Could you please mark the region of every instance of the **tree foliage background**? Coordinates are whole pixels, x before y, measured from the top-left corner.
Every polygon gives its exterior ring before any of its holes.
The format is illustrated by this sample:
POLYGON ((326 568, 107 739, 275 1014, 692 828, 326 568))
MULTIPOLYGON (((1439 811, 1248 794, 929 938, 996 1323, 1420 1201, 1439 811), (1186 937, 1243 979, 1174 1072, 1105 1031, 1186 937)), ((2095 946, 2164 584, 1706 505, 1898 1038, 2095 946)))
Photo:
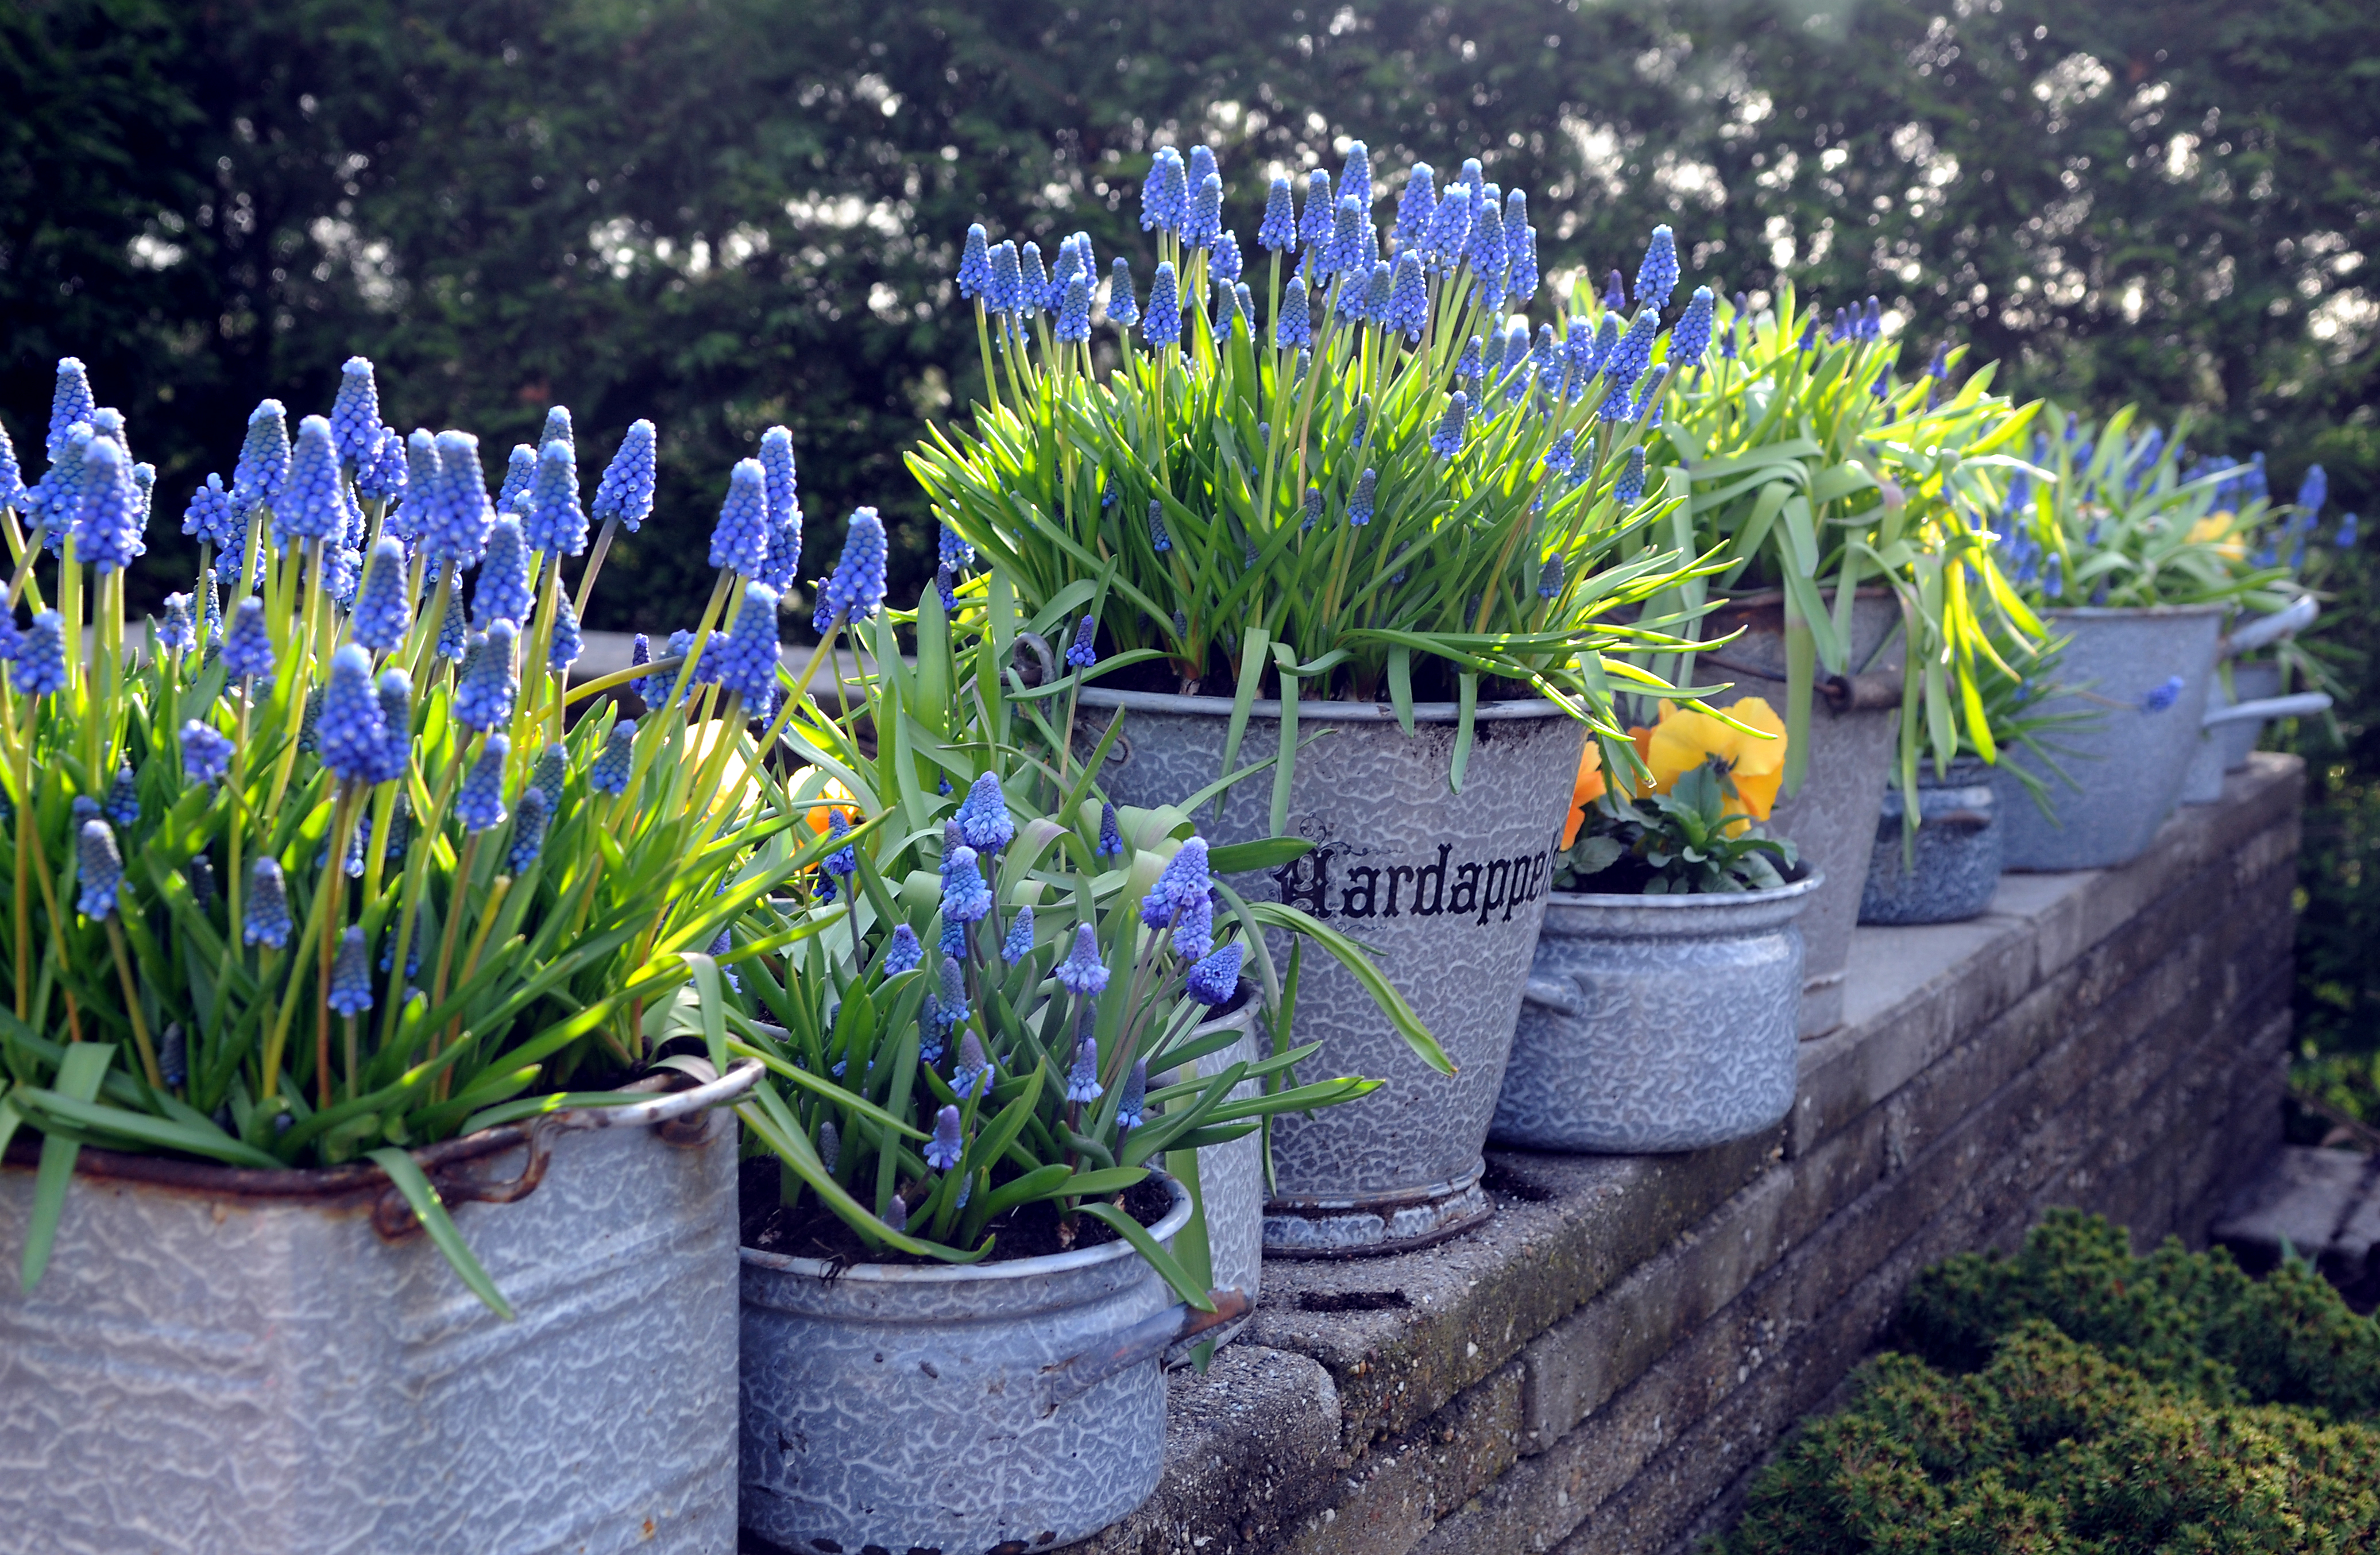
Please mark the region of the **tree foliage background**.
MULTIPOLYGON (((1671 223, 1694 278, 1757 293, 1783 274, 1831 301, 1878 295, 1913 348, 1964 339, 2019 393, 2192 419, 2201 448, 2267 455, 2281 491, 2320 459, 2342 504, 2371 506, 2380 466, 2371 261, 2380 208, 2380 51, 2364 1, 1701 0, 1627 5, 1548 0, 1285 6, 1279 0, 1094 0, 1057 6, 868 0, 16 0, 0 27, 0 422, 37 455, 54 358, 77 353, 161 474, 147 597, 188 575, 175 524, 191 486, 231 461, 247 410, 271 394, 298 413, 325 408, 346 355, 375 358, 391 421, 477 431, 493 465, 558 402, 576 413, 584 471, 642 414, 662 429, 662 506, 589 625, 666 630, 698 608, 702 543, 731 464, 774 421, 794 429, 818 570, 854 504, 875 504, 896 525, 896 591, 923 580, 931 535, 900 456, 927 420, 967 403, 976 353, 949 279, 967 222, 1041 242, 1087 227, 1103 253, 1141 253, 1133 195, 1155 146, 1205 139, 1222 155, 1232 225, 1252 235, 1269 173, 1338 164, 1349 137, 1366 140, 1387 183, 1415 156, 1447 170, 1477 154, 1494 180, 1528 188, 1547 270, 1632 268, 1651 225, 1671 223)), ((2374 1040, 2380 1014, 2380 722, 2363 700, 2345 711, 2345 749, 2315 748, 2303 1013, 2326 1039, 2374 1040)), ((2362 588, 2343 602, 2347 638, 2380 637, 2362 588)))

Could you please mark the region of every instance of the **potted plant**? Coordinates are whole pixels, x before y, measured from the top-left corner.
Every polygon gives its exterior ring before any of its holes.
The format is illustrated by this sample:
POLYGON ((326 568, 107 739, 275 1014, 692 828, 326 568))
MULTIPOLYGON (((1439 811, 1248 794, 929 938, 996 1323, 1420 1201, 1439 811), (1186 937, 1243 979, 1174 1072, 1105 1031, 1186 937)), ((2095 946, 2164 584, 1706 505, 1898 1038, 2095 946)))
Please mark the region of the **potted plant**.
MULTIPOLYGON (((124 563, 140 551, 153 494, 115 413, 94 405, 79 362, 62 363, 42 481, 0 490, 0 517, 15 563, 0 751, 10 905, 1 930, 0 1241, 20 1254, 21 1287, 0 1296, 0 1358, 16 1422, 0 1508, 56 1543, 259 1548, 510 1548, 529 1537, 720 1549, 731 1491, 734 1131, 702 1115, 759 1078, 721 1046, 664 1057, 641 1014, 714 979, 703 948, 759 893, 823 853, 712 779, 689 724, 741 717, 735 695, 625 720, 605 706, 571 721, 577 621, 559 578, 588 534, 567 412, 556 412, 528 475, 498 514, 468 433, 400 435, 381 424, 370 363, 350 359, 331 417, 305 417, 293 444, 279 404, 259 407, 229 488, 211 478, 188 506, 202 570, 134 649, 126 638, 124 563), (561 1348, 604 1364, 555 1368, 561 1348)), ((633 525, 650 508, 650 437, 633 435, 595 499, 633 525)), ((774 623, 750 620, 750 645, 774 662, 774 623)))
POLYGON ((1365 937, 1445 1050, 1449 1069, 1424 1073, 1371 1012, 1371 995, 1330 965, 1308 975, 1298 1013, 1332 1065, 1384 1078, 1383 1089, 1355 1105, 1278 1124, 1267 1248, 1290 1255, 1408 1245, 1453 1233, 1487 1215, 1482 1145, 1539 915, 1562 794, 1588 726, 1619 738, 1609 686, 1651 677, 1605 652, 1671 643, 1660 621, 1620 622, 1684 570, 1668 545, 1639 545, 1674 504, 1641 480, 1658 314, 1609 342, 1522 316, 1539 286, 1524 195, 1487 183, 1475 160, 1445 185, 1416 165, 1383 239, 1366 152, 1355 145, 1334 196, 1327 173, 1309 178, 1302 213, 1286 179, 1274 181, 1253 270, 1219 218, 1221 181, 1206 149, 1159 152, 1143 193, 1143 225, 1157 235, 1154 274, 1119 258, 1103 297, 1117 358, 1103 371, 1089 344, 1101 275, 1086 237, 1068 238, 1046 283, 1037 256, 971 232, 960 287, 975 301, 992 398, 965 427, 940 428, 910 462, 953 533, 1000 568, 1035 608, 1072 588, 1103 588, 1102 643, 1134 666, 1082 699, 1097 714, 1129 713, 1099 781, 1117 798, 1148 808, 1253 769, 1270 777, 1226 791, 1205 825, 1219 843, 1303 836, 1312 852, 1237 883, 1365 937))
POLYGON ((1774 1126, 1791 1111, 1796 1086, 1803 948, 1798 923, 1819 890, 1822 875, 1800 862, 1792 843, 1765 832, 1789 747, 1782 720, 1756 698, 1732 709, 1739 726, 1694 709, 1668 708, 1655 729, 1637 731, 1646 779, 1635 784, 1617 770, 1608 780, 1595 754, 1584 760, 1492 1133, 1502 1144, 1571 1151, 1645 1152, 1700 1149, 1774 1126))
POLYGON ((2064 639, 2060 692, 2039 704, 2045 714, 2069 716, 2069 726, 2046 746, 2061 770, 2047 771, 2034 753, 2018 752, 2010 761, 2048 784, 2055 816, 2004 803, 2006 865, 2014 869, 2070 869, 2119 865, 2143 851, 2179 798, 2200 738, 2224 619, 2232 610, 2278 612, 2295 597, 2276 558, 2251 554, 2248 541, 2265 522, 2270 500, 2229 461, 2204 461, 2184 472, 2182 442, 2152 426, 2135 431, 2129 407, 2095 429, 2070 413, 2055 431, 2038 436, 2028 466, 2010 473, 1992 528, 2004 571, 2064 639))
POLYGON ((1987 763, 1997 755, 1974 701, 1979 676, 1992 668, 2015 675, 2041 633, 2038 622, 2000 577, 1988 544, 1961 516, 1993 490, 1992 475, 2013 459, 2034 410, 1989 393, 1989 367, 1952 385, 1964 353, 1940 350, 1918 373, 1900 376, 1900 344, 1885 338, 1878 305, 1836 310, 1830 327, 1786 284, 1767 309, 1712 303, 1726 325, 1715 352, 1682 364, 1665 407, 1657 475, 1693 493, 1671 539, 1723 564, 1714 577, 1685 582, 1671 608, 1689 614, 1711 598, 1719 603, 1690 631, 1715 646, 1682 664, 1652 666, 1680 680, 1720 674, 1737 687, 1711 702, 1755 694, 1782 710, 1791 746, 1778 824, 1829 881, 1803 919, 1809 984, 1801 1012, 1805 1037, 1840 1024, 1845 967, 1889 774, 1897 765, 1905 801, 1914 802, 1921 749, 1947 763, 1963 742, 1987 763))
MULTIPOLYGON (((986 767, 929 829, 905 832, 904 802, 841 839, 809 893, 747 915, 735 938, 783 953, 745 962, 755 1014, 729 1010, 730 1051, 761 1058, 772 1078, 744 1113, 754 1140, 745 1216, 742 1523, 760 1538, 793 1549, 1045 1547, 1084 1538, 1130 1512, 1156 1488, 1165 1444, 1160 1356, 1245 1315, 1250 1293, 1219 1286, 1192 1229, 1199 1153, 1251 1136, 1264 1118, 1360 1098, 1374 1083, 1351 1077, 1247 1092, 1316 1052, 1312 1042, 1251 1061, 1233 1013, 1260 1004, 1261 932, 1269 927, 1327 941, 1362 969, 1362 953, 1290 907, 1240 900, 1209 873, 1217 857, 1178 811, 1141 816, 1087 802, 1050 814, 1013 809, 1014 796, 1052 777, 1080 792, 1087 776, 986 767)), ((1375 973, 1365 972, 1391 1021, 1413 1022, 1375 973)), ((851 769, 840 780, 865 802, 873 771, 851 769)))

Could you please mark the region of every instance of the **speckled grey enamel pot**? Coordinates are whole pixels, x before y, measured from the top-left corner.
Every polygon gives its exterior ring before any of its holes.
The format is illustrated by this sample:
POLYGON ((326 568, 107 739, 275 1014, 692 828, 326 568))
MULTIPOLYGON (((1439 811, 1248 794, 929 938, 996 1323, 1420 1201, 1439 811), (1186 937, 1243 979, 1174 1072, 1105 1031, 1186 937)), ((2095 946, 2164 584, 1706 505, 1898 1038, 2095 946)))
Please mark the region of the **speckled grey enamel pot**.
POLYGON ((2235 714, 2232 710, 2278 698, 2282 680, 2279 665, 2271 662, 2232 664, 2228 688, 2219 672, 2210 686, 2207 709, 2181 795, 2182 804, 2211 804, 2220 798, 2224 775, 2243 767, 2261 736, 2267 718, 2235 714))
POLYGON ((1913 842, 1914 868, 1908 865, 1904 836, 1905 797, 1898 784, 1887 786, 1858 920, 1864 924, 1907 925, 1961 921, 1986 911, 2002 871, 2001 835, 1990 768, 1979 759, 1961 757, 1938 777, 1929 759, 1921 759, 1918 780, 1919 823, 1913 842))
MULTIPOLYGON (((671 1551, 726 1555, 735 1546, 736 1142, 733 1118, 703 1111, 758 1080, 753 1062, 708 1086, 622 1107, 572 1112, 419 1151, 463 1236, 519 1315, 509 1322, 484 1307, 419 1232, 389 1241, 375 1226, 407 1226, 411 1214, 375 1167, 258 1172, 84 1150, 44 1281, 26 1295, 12 1274, 0 1290, 0 1512, 1 1547, 89 1555, 170 1550, 196 1555, 671 1551), (526 1185, 516 1201, 475 1203, 526 1185)), ((22 1245, 35 1172, 0 1168, 0 1247, 22 1245)))
MULTIPOLYGON (((979 1555, 997 1547, 1036 1550, 1084 1538, 1131 1512, 1155 1490, 1163 1463, 1165 1389, 1159 1357, 1183 1335, 1186 1315, 1152 1268, 1123 1240, 1054 1256, 969 1266, 845 1266, 743 1249, 741 1523, 774 1545, 802 1552, 869 1549, 979 1555)), ((1172 1209, 1150 1232, 1169 1247, 1192 1212, 1188 1192, 1171 1181, 1172 1209)))
MULTIPOLYGON (((1206 1220, 1213 1286, 1242 1290, 1252 1304, 1260 1294, 1264 1193, 1263 1142, 1261 1131, 1233 1141, 1203 1148, 1198 1153, 1199 1189, 1206 1220)), ((1254 983, 1244 978, 1240 1007, 1194 1031, 1194 1037, 1234 1030, 1238 1038, 1230 1047, 1197 1062, 1197 1069, 1210 1076, 1238 1062, 1255 1063, 1270 1055, 1260 1025, 1261 1007, 1254 983)), ((1246 1326, 1245 1317, 1199 1338, 1227 1343, 1246 1326)), ((1261 1092, 1261 1081, 1246 1081, 1231 1091, 1232 1099, 1252 1099, 1261 1092)))
POLYGON ((1491 1135, 1500 1144, 1565 1151, 1637 1153, 1694 1150, 1758 1134, 1788 1115, 1796 1092, 1803 954, 1800 920, 1824 891, 1822 872, 1779 889, 1741 894, 1653 896, 1556 893, 1550 895, 1491 1135))
MULTIPOLYGON (((1900 622, 1896 601, 1888 591, 1863 591, 1854 603, 1850 662, 1855 667, 1889 660, 1892 670, 1852 676, 1837 687, 1843 695, 1814 699, 1807 771, 1798 794, 1780 795, 1766 829, 1794 843, 1801 857, 1818 870, 1828 882, 1802 917, 1805 983, 1799 1015, 1801 1036, 1818 1037, 1841 1025, 1846 967, 1893 752, 1899 650, 1882 651, 1900 622)), ((1762 698, 1782 718, 1788 711, 1782 608, 1772 596, 1748 596, 1716 610, 1702 627, 1706 638, 1742 629, 1742 637, 1695 660, 1699 681, 1731 680, 1734 688, 1711 699, 1722 707, 1751 697, 1762 698)))
POLYGON ((2174 808, 2199 743, 2224 607, 2197 605, 2058 610, 2046 613, 2052 634, 2070 638, 2060 657, 2057 679, 2073 690, 2047 698, 2037 705, 2044 715, 2086 712, 2091 722, 2056 730, 2043 739, 2066 776, 2045 771, 2029 752, 2012 748, 2005 759, 2040 773, 2048 787, 2057 820, 2046 819, 2012 775, 1996 774, 2006 869, 2016 870, 2065 870, 2113 867, 2143 853, 2174 808), (2183 682, 2178 695, 2162 707, 2152 694, 2174 675, 2183 682))
MULTIPOLYGON (((1268 1255, 1305 1256, 1390 1251, 1451 1236, 1493 1213, 1481 1183, 1485 1142, 1542 912, 1550 861, 1585 741, 1584 727, 1547 702, 1530 700, 1480 706, 1463 791, 1449 787, 1457 711, 1452 704, 1418 705, 1415 735, 1406 736, 1386 707, 1343 702, 1304 702, 1286 832, 1318 845, 1292 865, 1230 881, 1250 898, 1292 902, 1366 944, 1459 1071, 1448 1078, 1417 1060, 1357 982, 1329 957, 1306 954, 1295 1014, 1295 1040, 1323 1044, 1306 1074, 1367 1075, 1383 1086, 1354 1102, 1274 1123, 1274 1189, 1263 1232, 1268 1255)), ((1136 806, 1178 803, 1220 775, 1229 700, 1087 690, 1082 701, 1092 710, 1126 709, 1124 729, 1099 780, 1112 798, 1136 806)), ((1220 822, 1203 810, 1198 822, 1210 842, 1235 843, 1269 834, 1269 784, 1244 781, 1228 795, 1220 822)), ((1280 704, 1257 702, 1241 750, 1244 764, 1278 749, 1280 704)))

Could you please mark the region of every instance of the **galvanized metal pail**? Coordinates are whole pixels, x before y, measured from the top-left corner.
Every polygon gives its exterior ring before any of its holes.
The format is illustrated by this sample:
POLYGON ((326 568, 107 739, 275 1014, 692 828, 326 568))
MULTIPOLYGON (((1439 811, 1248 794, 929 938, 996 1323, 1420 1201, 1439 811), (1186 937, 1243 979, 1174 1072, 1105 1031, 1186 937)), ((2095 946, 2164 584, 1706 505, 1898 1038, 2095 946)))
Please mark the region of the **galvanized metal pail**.
MULTIPOLYGON (((45 1278, 31 1294, 0 1287, 0 1523, 43 1550, 251 1555, 263 1550, 395 1555, 662 1550, 722 1555, 734 1548, 736 1150, 734 1120, 707 1111, 755 1084, 760 1065, 747 1060, 720 1080, 623 1106, 566 1112, 416 1151, 475 1254, 519 1314, 509 1323, 481 1305, 418 1232, 409 1209, 375 1166, 272 1173, 83 1150, 45 1278)), ((20 1245, 32 1201, 33 1171, 0 1167, 0 1246, 20 1245)))
POLYGON ((2014 870, 2068 870, 2119 866, 2144 851, 2176 804, 2200 738, 2224 606, 2058 609, 2045 613, 2052 634, 2070 638, 2059 659, 2058 679, 2070 689, 2035 704, 2043 714, 2084 713, 2090 722, 2052 730, 2042 741, 2065 775, 2046 770, 2028 751, 2011 748, 2005 761, 2038 772, 2048 786, 2057 820, 2046 819, 2013 776, 1997 775, 2005 868, 2014 870))
MULTIPOLYGON (((1888 590, 1868 589, 1854 598, 1849 662, 1858 673, 1840 678, 1822 674, 1810 718, 1808 766, 1799 793, 1780 796, 1766 829, 1793 842, 1801 857, 1827 881, 1800 922, 1805 944, 1804 986, 1799 1014, 1801 1036, 1818 1037, 1842 1024, 1848 958, 1893 754, 1896 713, 1901 700, 1898 651, 1883 652, 1900 621, 1897 602, 1888 590), (1886 670, 1862 668, 1881 658, 1892 662, 1886 670)), ((1787 715, 1787 662, 1781 599, 1772 593, 1733 600, 1714 612, 1702 627, 1706 638, 1741 631, 1741 636, 1694 661, 1698 679, 1732 681, 1735 688, 1711 699, 1722 708, 1750 697, 1761 697, 1781 716, 1787 715)))
POLYGON ((1938 776, 1929 759, 1921 759, 1918 778, 1919 823, 1913 840, 1913 868, 1909 862, 1905 795, 1897 784, 1887 786, 1858 919, 1862 924, 1909 925, 1960 921, 1979 916, 1989 907, 2002 869, 2001 837, 1991 769, 1979 759, 1961 757, 1938 776))
MULTIPOLYGON (((1122 1240, 1050 1257, 964 1266, 841 1265, 742 1250, 741 1521, 755 1535, 792 1551, 927 1550, 974 1555, 1000 1547, 1038 1550, 1082 1539, 1131 1512, 1154 1492, 1163 1465, 1165 1398, 1160 1356, 1208 1324, 1245 1316, 1245 1296, 1219 1291, 1215 1316, 1176 1306, 1153 1268, 1122 1240)), ((1189 1194, 1171 1180, 1172 1208, 1150 1233, 1168 1246, 1191 1216, 1189 1194)))
POLYGON ((1781 889, 1742 893, 1656 896, 1556 893, 1550 896, 1491 1134, 1499 1144, 1567 1151, 1636 1153, 1693 1150, 1758 1134, 1785 1118, 1794 1101, 1798 1065, 1797 1008, 1803 996, 1803 941, 1798 920, 1824 895, 1824 874, 1815 872, 1781 889))
MULTIPOLYGON (((1548 701, 1528 700, 1481 705, 1462 791, 1449 784, 1459 710, 1452 704, 1420 704, 1409 736, 1388 708, 1371 703, 1303 702, 1286 832, 1318 844, 1293 864, 1232 881, 1244 894, 1294 904, 1378 951, 1379 964, 1459 1070, 1449 1078, 1417 1061, 1356 980, 1330 958, 1307 954, 1295 1013, 1295 1040, 1324 1044, 1307 1072, 1378 1078, 1381 1088, 1354 1102, 1277 1120, 1272 1130, 1276 1194, 1267 1207, 1263 1247, 1272 1257, 1397 1251, 1451 1236, 1488 1218, 1483 1149, 1545 901, 1552 857, 1585 741, 1584 727, 1548 701)), ((1179 803, 1220 774, 1230 700, 1087 689, 1087 708, 1126 711, 1123 729, 1099 781, 1114 799, 1139 806, 1179 803)), ((1211 841, 1232 843, 1269 835, 1269 784, 1251 780, 1229 792, 1220 822, 1204 811, 1197 820, 1211 841)), ((1278 749, 1281 704, 1255 703, 1239 759, 1255 760, 1278 749)))
POLYGON ((2209 688, 2209 707, 2203 719, 2201 737, 2183 784, 2181 803, 2204 804, 2219 801, 2225 773, 2244 768, 2269 721, 2279 718, 2316 716, 2329 710, 2333 699, 2322 692, 2302 692, 2289 696, 2280 696, 2281 672, 2278 664, 2264 662, 2234 666, 2228 691, 2218 675, 2209 688))

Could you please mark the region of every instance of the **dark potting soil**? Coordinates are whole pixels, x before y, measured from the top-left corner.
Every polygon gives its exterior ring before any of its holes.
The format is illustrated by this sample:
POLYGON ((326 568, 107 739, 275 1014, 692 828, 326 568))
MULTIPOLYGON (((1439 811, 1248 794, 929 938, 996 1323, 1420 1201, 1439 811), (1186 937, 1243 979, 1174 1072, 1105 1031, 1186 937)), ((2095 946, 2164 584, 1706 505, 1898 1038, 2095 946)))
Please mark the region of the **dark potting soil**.
MULTIPOLYGON (((870 1248, 841 1218, 823 1207, 815 1194, 805 1189, 800 1203, 789 1209, 779 1202, 779 1162, 771 1156, 743 1160, 738 1175, 742 1245, 780 1255, 818 1258, 844 1264, 872 1263, 941 1267, 941 1260, 917 1257, 888 1248, 870 1248)), ((985 1262, 1004 1262, 1069 1251, 1060 1241, 1060 1220, 1055 1204, 1044 1201, 1022 1206, 990 1221, 986 1230, 994 1242, 985 1262)), ((1151 1176, 1114 1198, 1141 1226, 1155 1226, 1170 1209, 1172 1197, 1162 1180, 1151 1176)), ((1076 1215, 1071 1249, 1078 1250, 1119 1240, 1119 1233, 1094 1217, 1076 1215)))
MULTIPOLYGON (((1104 689, 1196 696, 1231 699, 1236 695, 1237 679, 1220 645, 1211 653, 1207 674, 1186 685, 1176 664, 1167 658, 1139 662, 1101 676, 1095 684, 1104 689)), ((1413 666, 1414 699, 1422 702, 1451 702, 1458 699, 1459 686, 1454 670, 1430 656, 1417 655, 1413 666)), ((1539 694, 1526 683, 1487 679, 1478 691, 1481 701, 1532 699, 1539 694)), ((1344 679, 1333 676, 1321 690, 1325 696, 1344 697, 1349 689, 1344 679)), ((1260 699, 1274 699, 1280 694, 1276 677, 1268 673, 1259 692, 1260 699)), ((1386 693, 1382 690, 1379 699, 1386 706, 1386 693)))

